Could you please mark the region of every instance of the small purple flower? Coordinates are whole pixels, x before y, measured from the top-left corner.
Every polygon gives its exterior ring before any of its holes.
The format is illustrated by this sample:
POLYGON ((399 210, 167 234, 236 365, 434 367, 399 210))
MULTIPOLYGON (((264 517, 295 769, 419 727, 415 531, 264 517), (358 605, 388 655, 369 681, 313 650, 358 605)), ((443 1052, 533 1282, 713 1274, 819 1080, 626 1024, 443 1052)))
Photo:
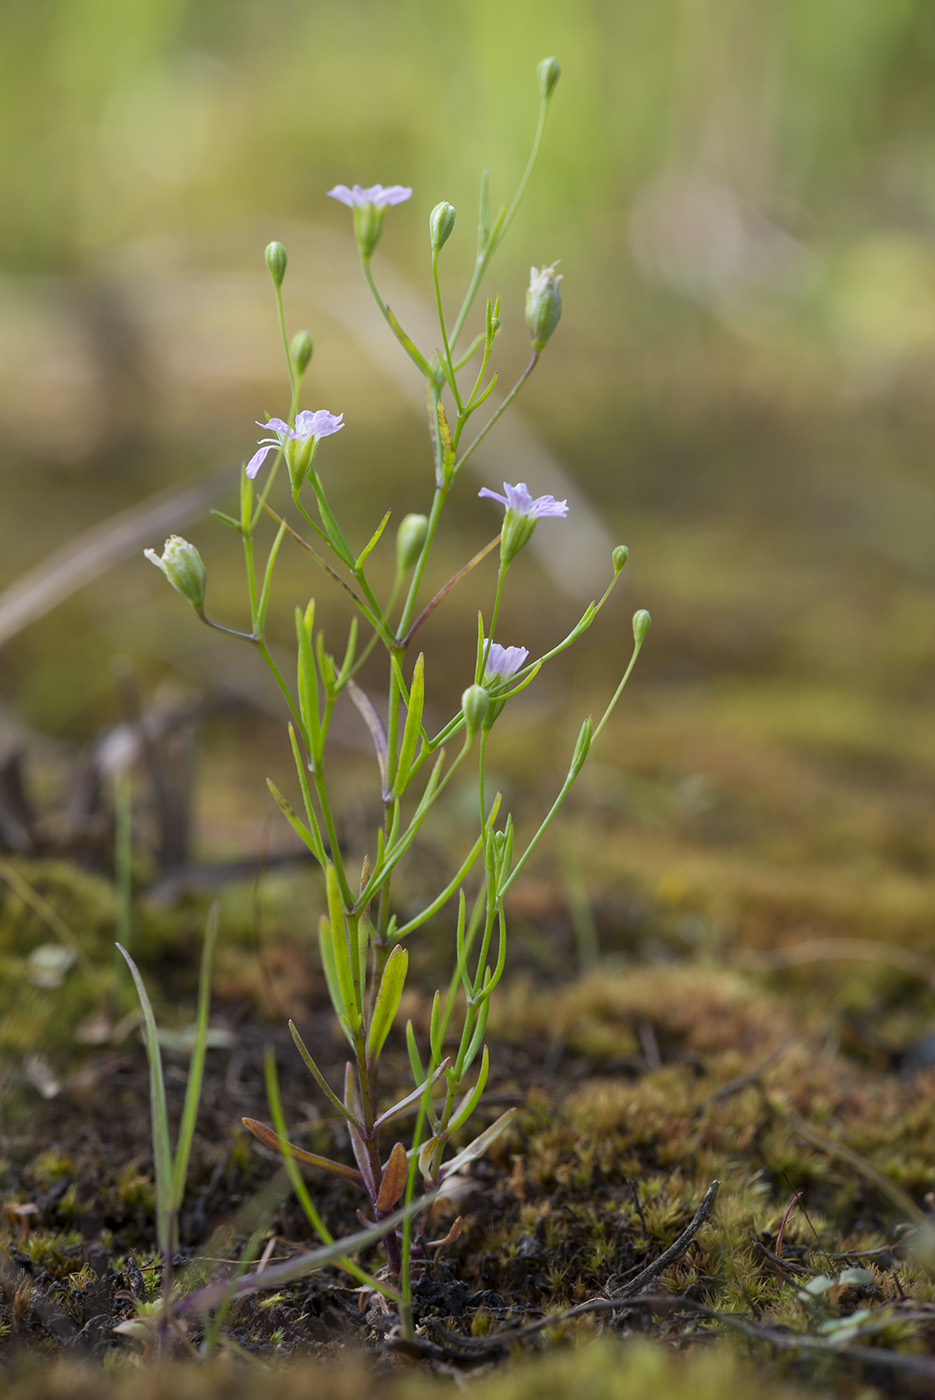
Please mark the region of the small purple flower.
POLYGON ((478 495, 496 500, 510 510, 531 520, 549 517, 565 518, 568 513, 567 500, 557 501, 551 494, 532 499, 526 484, 521 482, 514 486, 504 482, 504 495, 485 487, 480 490, 478 495))
POLYGON ((409 199, 412 194, 412 188, 399 185, 385 187, 378 184, 368 188, 355 184, 352 188, 345 185, 337 185, 327 192, 327 196, 335 199, 352 208, 363 208, 369 205, 379 208, 383 208, 399 204, 409 199))
POLYGON ((380 238, 387 209, 408 200, 412 194, 412 188, 398 185, 387 187, 376 185, 366 188, 356 185, 350 188, 345 185, 337 185, 326 194, 351 208, 353 215, 354 231, 361 257, 366 261, 370 259, 380 238))
POLYGON ((257 421, 257 425, 272 430, 273 436, 259 440, 260 446, 246 467, 246 476, 254 479, 270 450, 282 448, 292 469, 294 464, 292 459, 302 457, 305 461, 306 470, 311 460, 311 450, 320 438, 333 434, 343 428, 343 414, 333 415, 327 410, 321 409, 316 411, 302 411, 296 416, 294 429, 280 418, 271 418, 265 423, 257 421))
POLYGON ((551 494, 532 499, 525 483, 519 482, 514 487, 504 481, 504 495, 485 487, 478 492, 479 496, 488 497, 502 504, 506 509, 502 534, 500 555, 502 568, 507 568, 532 537, 538 519, 549 517, 564 518, 568 513, 567 500, 557 501, 551 494))
POLYGON ((491 643, 486 660, 483 680, 485 684, 494 681, 507 681, 516 674, 524 664, 529 653, 527 648, 514 646, 505 648, 498 643, 491 643))

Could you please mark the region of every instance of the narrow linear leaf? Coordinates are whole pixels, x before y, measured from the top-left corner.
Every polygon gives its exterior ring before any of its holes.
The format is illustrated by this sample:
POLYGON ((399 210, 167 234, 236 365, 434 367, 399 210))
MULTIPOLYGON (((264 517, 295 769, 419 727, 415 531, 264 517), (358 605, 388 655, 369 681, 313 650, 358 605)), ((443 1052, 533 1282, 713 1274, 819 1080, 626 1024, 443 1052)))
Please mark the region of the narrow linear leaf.
POLYGON ((320 761, 321 756, 320 715, 318 678, 311 643, 311 633, 314 620, 314 600, 311 600, 304 614, 298 606, 295 611, 295 621, 297 641, 297 674, 299 707, 305 729, 308 747, 316 762, 320 761))
POLYGON ((172 1167, 172 1210, 177 1211, 182 1203, 202 1086, 207 1045, 211 986, 211 973, 219 921, 219 905, 215 900, 209 911, 201 958, 195 1038, 188 1073, 185 1098, 179 1131, 175 1157, 172 1167))
POLYGON ((397 765, 394 787, 394 793, 398 796, 404 792, 410 776, 421 732, 424 697, 424 654, 420 653, 415 663, 409 693, 407 715, 397 765))
POLYGON ((281 1155, 290 1154, 295 1160, 320 1169, 352 1181, 359 1186, 363 1186, 363 1179, 359 1171, 347 1165, 336 1162, 331 1159, 306 1151, 280 1136, 271 1128, 252 1118, 244 1117, 241 1122, 259 1141, 281 1155))
MULTIPOLYGON (((416 1059, 411 1058, 415 1048, 414 1033, 412 1033, 412 1043, 410 1047, 410 1056, 413 1073, 418 1082, 418 1087, 378 1117, 375 1121, 375 1129, 381 1128, 418 1104, 425 1094, 430 1091, 451 1065, 451 1057, 447 1055, 427 1081, 415 1050, 416 1059)), ((410 1040, 411 1022, 407 1022, 407 1046, 410 1040)))
POLYGON ((267 779, 267 787, 287 821, 302 841, 323 867, 327 861, 320 835, 306 827, 272 780, 267 779))
POLYGON ((347 923, 342 903, 336 868, 332 862, 328 862, 326 869, 326 890, 331 941, 335 971, 346 1017, 356 1032, 360 1022, 361 1009, 356 995, 355 980, 347 934, 347 923))
POLYGON ((151 1116, 157 1201, 157 1224, 160 1250, 165 1253, 171 1248, 168 1202, 171 1188, 172 1158, 166 1098, 156 1022, 151 1003, 141 976, 133 959, 121 944, 117 942, 117 947, 127 963, 135 984, 143 1018, 143 1035, 150 1075, 151 1116))
POLYGON ((398 943, 391 952, 384 967, 379 989, 374 1004, 367 1040, 367 1057, 369 1063, 374 1063, 379 1056, 391 1028, 399 1007, 408 969, 408 952, 398 943))
POLYGON ((444 1175, 448 1176, 463 1169, 466 1165, 482 1156, 507 1128, 519 1111, 517 1108, 511 1108, 504 1113, 487 1129, 444 1165, 444 1175))
POLYGON ((366 545, 357 558, 355 569, 355 573, 359 573, 365 561, 376 546, 380 539, 391 517, 392 511, 388 510, 377 528, 366 545))
POLYGON ((290 1019, 288 1026, 294 1042, 306 1066, 320 1088, 327 1098, 340 1113, 351 1121, 355 1121, 353 1116, 330 1086, 308 1050, 294 1022, 290 1019))
POLYGON ((381 720, 369 698, 353 679, 347 681, 347 692, 365 723, 371 736, 378 762, 384 799, 388 796, 388 746, 385 731, 381 720))
POLYGON ((453 1134, 470 1118, 477 1106, 482 1096, 487 1081, 489 1070, 489 1054, 485 1045, 477 1080, 475 1084, 462 1101, 450 1120, 447 1130, 448 1134, 453 1134))
POLYGON ((334 939, 332 935, 330 922, 326 915, 322 915, 319 922, 319 946, 322 965, 332 1004, 347 1038, 353 1047, 353 1039, 349 1021, 344 1008, 343 994, 338 976, 334 948, 334 939))

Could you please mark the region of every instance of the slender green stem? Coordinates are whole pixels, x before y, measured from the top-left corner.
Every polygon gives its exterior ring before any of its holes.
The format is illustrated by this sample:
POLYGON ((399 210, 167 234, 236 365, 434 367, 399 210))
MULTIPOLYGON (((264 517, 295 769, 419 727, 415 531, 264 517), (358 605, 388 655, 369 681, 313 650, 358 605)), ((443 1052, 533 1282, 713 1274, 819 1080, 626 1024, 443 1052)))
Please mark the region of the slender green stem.
POLYGON ((501 606, 504 584, 509 565, 501 560, 498 574, 495 601, 482 656, 478 657, 477 672, 475 678, 475 684, 482 684, 486 671, 501 606))
MULTIPOLYGON (((503 884, 499 887, 498 898, 502 900, 525 865, 562 805, 579 774, 581 765, 572 768, 550 810, 524 852, 503 884)), ((622 678, 598 725, 592 730, 591 743, 599 735, 613 711, 632 672, 641 648, 642 643, 636 643, 630 661, 622 678)))
POLYGON ((295 372, 289 348, 285 325, 283 301, 281 286, 274 284, 280 333, 287 364, 291 395, 293 402, 293 416, 295 409, 295 401, 298 390, 295 372))
POLYGON ((451 332, 450 342, 452 349, 456 346, 485 272, 496 249, 502 241, 514 217, 528 185, 538 156, 544 132, 548 108, 548 99, 541 98, 537 126, 527 164, 512 202, 487 239, 485 246, 479 247, 474 272, 463 303, 451 332))
POLYGON ((424 376, 432 377, 432 369, 428 362, 402 329, 384 301, 376 285, 370 266, 370 259, 361 254, 361 267, 368 286, 383 317, 397 341, 411 360, 424 376))
POLYGON ((509 393, 454 466, 451 477, 457 476, 466 462, 511 404, 536 366, 540 354, 535 350, 525 370, 509 393))
POLYGON ((422 580, 441 514, 448 494, 449 486, 440 482, 436 487, 430 511, 425 541, 422 550, 414 568, 406 601, 396 631, 396 636, 400 643, 407 633, 415 612, 422 580))
POLYGON ((446 369, 446 377, 456 404, 459 416, 464 412, 464 405, 458 386, 446 329, 438 271, 438 253, 434 252, 432 260, 432 271, 437 309, 446 369))
POLYGON ((456 874, 435 899, 416 916, 394 932, 394 940, 399 941, 432 918, 451 897, 463 882, 482 851, 484 838, 483 833, 476 841, 456 874))

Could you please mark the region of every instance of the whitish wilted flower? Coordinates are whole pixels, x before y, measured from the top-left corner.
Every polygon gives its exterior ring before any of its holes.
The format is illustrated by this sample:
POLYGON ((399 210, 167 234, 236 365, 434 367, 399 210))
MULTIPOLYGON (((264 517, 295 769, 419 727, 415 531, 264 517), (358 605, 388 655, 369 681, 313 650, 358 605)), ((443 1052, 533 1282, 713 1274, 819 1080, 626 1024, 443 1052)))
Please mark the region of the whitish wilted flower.
POLYGON ((368 260, 379 241, 387 208, 408 200, 412 194, 412 188, 398 185, 386 187, 379 185, 369 187, 337 185, 326 194, 353 209, 354 229, 361 256, 368 260))
POLYGON ((343 414, 333 415, 327 410, 322 409, 315 411, 302 411, 296 416, 294 429, 283 420, 275 417, 264 423, 258 421, 258 426, 272 430, 272 436, 259 440, 260 446, 246 467, 246 476, 254 478, 271 450, 282 448, 293 479, 301 481, 309 470, 317 443, 320 438, 333 434, 343 428, 343 414))
POLYGON ((525 315, 531 338, 533 351, 540 353, 558 325, 562 310, 562 301, 560 291, 561 275, 557 274, 554 265, 539 268, 531 267, 530 272, 530 281, 525 300, 525 315))
POLYGON ((203 611, 206 586, 206 573, 204 564, 196 547, 182 537, 173 534, 166 540, 162 557, 150 548, 144 551, 145 557, 163 572, 170 583, 192 606, 199 614, 203 611))
POLYGON ((567 500, 558 501, 551 495, 532 498, 525 483, 517 483, 514 487, 504 481, 504 495, 485 487, 478 492, 479 496, 496 500, 506 507, 501 543, 501 562, 508 566, 532 537, 537 519, 549 517, 564 518, 568 513, 567 500))

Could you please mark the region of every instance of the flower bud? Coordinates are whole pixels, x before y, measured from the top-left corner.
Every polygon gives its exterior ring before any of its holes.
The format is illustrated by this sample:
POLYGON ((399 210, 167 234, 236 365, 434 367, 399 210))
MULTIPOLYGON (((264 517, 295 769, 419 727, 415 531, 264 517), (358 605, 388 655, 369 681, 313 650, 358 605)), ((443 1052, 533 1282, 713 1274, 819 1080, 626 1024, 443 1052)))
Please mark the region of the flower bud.
POLYGON ((287 264, 287 256, 286 251, 282 244, 277 241, 272 241, 265 250, 265 259, 272 281, 278 290, 281 286, 285 275, 287 264))
POLYGON ((627 546, 622 545, 615 548, 612 555, 613 569, 615 577, 621 572, 628 560, 629 551, 627 546))
POLYGON ((644 609, 638 611, 634 614, 633 621, 633 630, 634 640, 637 646, 640 646, 645 638, 651 626, 651 618, 649 612, 644 609))
POLYGON ((553 56, 543 60, 538 64, 537 72, 541 97, 544 101, 548 101, 551 97, 561 74, 561 67, 557 59, 553 56))
POLYGON ((404 573, 414 566, 420 555, 425 542, 428 528, 428 517, 418 514, 407 514, 400 524, 397 534, 396 544, 397 566, 400 573, 404 573))
POLYGON ((314 348, 312 338, 306 330, 299 330, 293 338, 290 347, 290 357, 296 373, 301 376, 305 371, 312 357, 314 348))
POLYGON ((490 703, 489 695, 483 686, 475 684, 464 690, 462 697, 462 712, 465 719, 466 731, 468 739, 473 738, 474 734, 483 726, 488 714, 490 703))
POLYGON ((368 261, 380 240, 386 213, 386 208, 372 203, 366 203, 353 208, 353 219, 355 235, 361 256, 368 261))
POLYGON ((456 217, 456 211, 450 203, 443 201, 434 207, 430 215, 429 224, 432 253, 437 255, 448 239, 454 228, 456 217))
POLYGON ((559 287, 562 277, 555 272, 556 264, 539 269, 530 268, 530 282, 525 301, 525 314, 531 337, 534 352, 539 353, 551 337, 561 317, 562 303, 559 287))
POLYGON ((191 605, 200 615, 203 611, 206 587, 206 573, 204 564, 196 547, 180 536, 173 535, 167 538, 161 558, 151 548, 144 551, 145 557, 162 570, 169 582, 191 605))

